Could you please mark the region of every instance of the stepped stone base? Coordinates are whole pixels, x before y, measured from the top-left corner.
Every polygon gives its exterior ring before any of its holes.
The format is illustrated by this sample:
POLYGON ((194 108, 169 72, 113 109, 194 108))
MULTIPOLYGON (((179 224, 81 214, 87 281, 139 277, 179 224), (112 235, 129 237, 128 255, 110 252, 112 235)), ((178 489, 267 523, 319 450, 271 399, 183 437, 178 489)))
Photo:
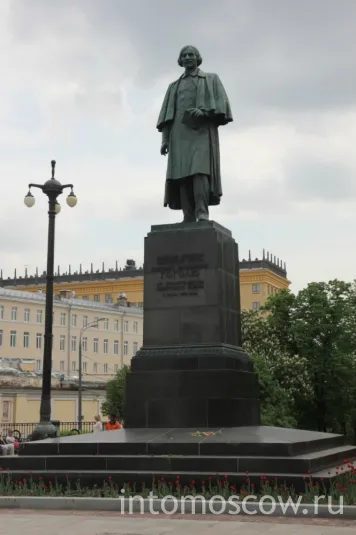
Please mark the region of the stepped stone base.
POLYGON ((299 430, 257 426, 232 428, 212 428, 198 432, 197 428, 175 429, 129 429, 61 438, 23 444, 18 457, 3 457, 1 463, 3 470, 9 469, 12 479, 21 478, 31 472, 53 480, 54 476, 64 481, 67 476, 74 480, 79 478, 86 485, 95 485, 110 477, 119 484, 129 481, 151 485, 153 472, 157 477, 163 476, 169 481, 179 474, 183 485, 194 479, 198 482, 210 476, 215 478, 217 473, 228 475, 229 481, 241 484, 248 470, 251 481, 258 481, 261 475, 278 478, 302 489, 305 483, 303 479, 306 475, 317 478, 323 475, 326 481, 335 476, 335 467, 344 465, 344 460, 356 458, 356 447, 347 445, 343 436, 299 430))

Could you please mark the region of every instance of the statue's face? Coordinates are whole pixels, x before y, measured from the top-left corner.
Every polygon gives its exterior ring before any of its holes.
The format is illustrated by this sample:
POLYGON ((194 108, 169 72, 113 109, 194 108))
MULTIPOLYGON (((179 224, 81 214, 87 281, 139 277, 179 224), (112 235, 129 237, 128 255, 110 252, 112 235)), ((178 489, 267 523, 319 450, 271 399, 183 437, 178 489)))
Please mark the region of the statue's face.
POLYGON ((194 51, 191 47, 189 47, 185 49, 181 55, 181 60, 183 64, 183 67, 187 69, 193 69, 197 68, 197 59, 196 55, 194 51))

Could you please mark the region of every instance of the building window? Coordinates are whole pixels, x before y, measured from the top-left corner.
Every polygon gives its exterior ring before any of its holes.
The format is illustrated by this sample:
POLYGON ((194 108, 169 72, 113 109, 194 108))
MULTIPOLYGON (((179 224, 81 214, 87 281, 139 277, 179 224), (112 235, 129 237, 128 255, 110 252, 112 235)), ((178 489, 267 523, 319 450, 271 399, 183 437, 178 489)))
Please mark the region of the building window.
POLYGON ((133 331, 134 333, 138 333, 138 322, 136 321, 134 321, 133 326, 133 331))
POLYGON ((9 420, 10 418, 10 402, 8 401, 3 401, 2 404, 2 420, 9 420))
POLYGON ((71 319, 71 323, 72 327, 77 327, 77 316, 76 314, 72 314, 71 319))
POLYGON ((24 312, 24 322, 28 323, 30 320, 30 309, 25 309, 24 312))
POLYGON ((115 332, 118 332, 119 330, 119 320, 114 320, 113 328, 115 332))
POLYGON ((76 344, 77 338, 76 336, 72 336, 71 339, 71 351, 74 352, 76 351, 76 344))
POLYGON ((97 374, 97 363, 94 363, 93 366, 93 374, 97 374))
POLYGON ((86 327, 88 324, 88 316, 84 315, 83 318, 83 327, 86 327))
POLYGON ((30 335, 29 332, 24 332, 23 345, 24 348, 29 348, 29 339, 30 335))
POLYGON ((16 321, 17 319, 17 309, 16 307, 12 307, 11 318, 12 321, 16 321))
POLYGON ((42 310, 37 310, 36 317, 36 322, 38 323, 42 323, 42 310))
POLYGON ((100 302, 100 295, 94 295, 94 302, 100 302))
POLYGON ((118 364, 114 364, 114 373, 117 374, 118 372, 118 364))
POLYGON ((89 297, 90 296, 87 295, 83 296, 83 300, 89 301, 89 297))
POLYGON ((60 363, 60 372, 64 372, 65 361, 61 360, 60 363))
POLYGON ((41 360, 36 360, 36 371, 39 372, 41 371, 41 360))
POLYGON ((60 351, 65 351, 65 335, 60 335, 60 351))
POLYGON ((76 361, 72 361, 72 370, 73 372, 77 371, 76 366, 76 361))
POLYGON ((126 333, 127 333, 129 329, 128 328, 128 322, 126 319, 123 323, 123 332, 126 333))
POLYGON ((82 365, 82 369, 83 373, 87 373, 87 362, 83 362, 82 365))
POLYGON ((104 339, 104 344, 103 348, 104 350, 104 354, 107 354, 108 352, 108 339, 104 339))
POLYGON ((256 311, 257 310, 260 308, 260 302, 253 302, 252 305, 252 310, 256 311))
POLYGON ((108 374, 108 364, 104 364, 104 374, 108 374))
POLYGON ((105 318, 104 321, 104 329, 105 331, 109 330, 109 322, 108 318, 105 318))
POLYGON ((0 305, 0 319, 3 320, 4 318, 4 306, 2 305, 0 305))
POLYGON ((3 330, 0 330, 0 348, 3 344, 3 330))
POLYGON ((119 342, 120 341, 116 340, 114 342, 114 354, 117 355, 119 354, 119 342))
POLYGON ((128 342, 126 341, 124 341, 124 349, 123 347, 124 351, 124 355, 128 355, 128 342))
POLYGON ((113 298, 111 294, 105 294, 105 303, 111 303, 109 304, 113 303, 113 298))
POLYGON ((260 284, 252 284, 252 293, 257 294, 261 293, 260 292, 260 284))
POLYGON ((36 349, 41 349, 42 347, 42 333, 37 333, 36 336, 36 349))
POLYGON ((88 350, 88 339, 87 337, 83 337, 82 342, 82 350, 83 352, 87 352, 88 350))
POLYGON ((62 312, 60 314, 60 326, 66 326, 66 313, 62 312))
POLYGON ((11 331, 10 334, 10 347, 16 347, 16 333, 18 332, 14 331, 11 331))
POLYGON ((94 338, 93 345, 93 351, 94 353, 98 353, 99 338, 98 340, 98 338, 94 338))
POLYGON ((133 344, 133 356, 135 356, 138 350, 138 344, 139 343, 135 342, 133 344))

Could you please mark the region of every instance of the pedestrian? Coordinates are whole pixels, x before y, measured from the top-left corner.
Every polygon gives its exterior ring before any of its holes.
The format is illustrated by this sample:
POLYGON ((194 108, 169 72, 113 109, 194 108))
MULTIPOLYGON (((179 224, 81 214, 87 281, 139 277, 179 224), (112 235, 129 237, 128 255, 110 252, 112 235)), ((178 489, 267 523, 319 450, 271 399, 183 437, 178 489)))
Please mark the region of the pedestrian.
POLYGON ((107 422, 106 426, 106 430, 116 430, 121 429, 121 424, 118 422, 115 414, 112 414, 111 413, 109 422, 107 422))
POLYGON ((100 415, 96 415, 94 418, 94 419, 96 422, 93 428, 93 432, 95 433, 104 431, 103 430, 103 423, 102 423, 100 415))

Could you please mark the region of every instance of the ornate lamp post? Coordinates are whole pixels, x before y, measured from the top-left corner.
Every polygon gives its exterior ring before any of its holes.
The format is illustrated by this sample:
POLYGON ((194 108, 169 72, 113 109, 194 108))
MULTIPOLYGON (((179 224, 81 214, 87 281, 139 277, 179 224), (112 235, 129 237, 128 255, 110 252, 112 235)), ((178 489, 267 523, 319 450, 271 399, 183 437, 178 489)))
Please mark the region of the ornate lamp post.
POLYGON ((53 321, 53 290, 54 268, 55 220, 55 218, 60 210, 60 206, 57 201, 57 197, 62 194, 65 188, 72 188, 67 198, 67 203, 70 207, 74 207, 77 203, 77 199, 73 191, 73 185, 69 184, 63 185, 54 178, 56 161, 51 161, 52 173, 52 177, 44 185, 34 184, 29 184, 29 190, 24 199, 25 205, 30 208, 35 204, 35 199, 31 192, 31 188, 40 188, 48 197, 49 211, 47 260, 46 283, 45 327, 43 363, 42 386, 40 413, 40 422, 37 426, 32 436, 32 440, 39 440, 56 435, 56 429, 51 422, 51 382, 52 360, 52 343, 53 321))

